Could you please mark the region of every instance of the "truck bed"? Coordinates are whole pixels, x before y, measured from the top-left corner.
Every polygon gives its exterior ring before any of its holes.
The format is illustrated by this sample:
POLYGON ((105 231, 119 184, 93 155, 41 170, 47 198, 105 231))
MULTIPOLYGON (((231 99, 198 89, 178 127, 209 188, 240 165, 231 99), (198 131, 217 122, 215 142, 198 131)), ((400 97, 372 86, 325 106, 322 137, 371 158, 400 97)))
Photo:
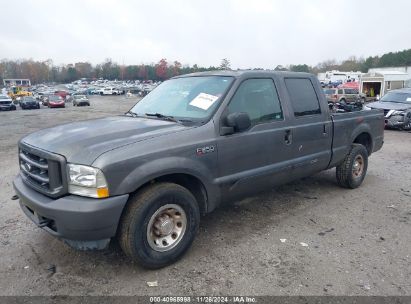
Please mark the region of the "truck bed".
POLYGON ((360 136, 367 142, 366 147, 369 155, 374 152, 378 151, 382 147, 384 130, 384 115, 382 110, 362 110, 358 111, 341 113, 332 113, 331 118, 333 125, 332 159, 329 166, 330 168, 335 166, 343 160, 349 151, 352 142, 360 136), (371 134, 371 137, 364 134, 362 133, 367 133, 371 134))

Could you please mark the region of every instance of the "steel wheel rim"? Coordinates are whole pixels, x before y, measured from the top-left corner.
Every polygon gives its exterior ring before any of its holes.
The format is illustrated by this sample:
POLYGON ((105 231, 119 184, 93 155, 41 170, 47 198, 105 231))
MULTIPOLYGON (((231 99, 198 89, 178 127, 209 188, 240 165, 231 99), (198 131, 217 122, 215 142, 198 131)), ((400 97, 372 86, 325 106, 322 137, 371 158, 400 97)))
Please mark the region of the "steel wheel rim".
POLYGON ((179 205, 173 204, 168 204, 159 208, 151 217, 147 227, 147 240, 150 247, 154 250, 160 252, 169 251, 179 244, 185 233, 187 225, 187 217, 185 212, 179 205))
POLYGON ((364 170, 364 158, 361 156, 363 155, 357 155, 354 160, 353 166, 352 173, 355 178, 361 177, 362 174, 364 170))

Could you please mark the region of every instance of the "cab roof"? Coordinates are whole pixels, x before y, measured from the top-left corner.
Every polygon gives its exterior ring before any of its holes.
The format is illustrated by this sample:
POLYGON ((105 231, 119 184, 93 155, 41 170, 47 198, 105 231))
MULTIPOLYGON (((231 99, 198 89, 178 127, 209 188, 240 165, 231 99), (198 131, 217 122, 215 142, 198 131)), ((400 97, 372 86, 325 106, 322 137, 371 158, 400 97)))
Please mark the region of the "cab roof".
POLYGON ((303 77, 301 76, 309 77, 313 77, 314 75, 309 73, 299 72, 280 71, 268 70, 233 70, 235 71, 227 70, 217 70, 213 71, 199 72, 181 75, 172 78, 194 77, 205 76, 229 76, 237 78, 244 77, 265 77, 275 75, 282 77, 303 77))

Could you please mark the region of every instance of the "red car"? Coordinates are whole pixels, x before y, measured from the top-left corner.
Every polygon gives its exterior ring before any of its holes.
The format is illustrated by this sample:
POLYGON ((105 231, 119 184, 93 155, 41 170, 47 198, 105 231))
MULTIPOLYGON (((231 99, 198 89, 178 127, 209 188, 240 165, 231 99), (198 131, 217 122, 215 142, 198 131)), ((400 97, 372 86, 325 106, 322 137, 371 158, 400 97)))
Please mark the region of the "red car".
POLYGON ((61 96, 63 99, 67 99, 65 98, 70 94, 66 91, 62 90, 57 90, 59 91, 55 91, 54 94, 57 95, 61 96))
POLYGON ((65 102, 63 98, 61 96, 57 95, 50 95, 48 98, 48 107, 50 108, 63 107, 64 109, 65 105, 65 102))

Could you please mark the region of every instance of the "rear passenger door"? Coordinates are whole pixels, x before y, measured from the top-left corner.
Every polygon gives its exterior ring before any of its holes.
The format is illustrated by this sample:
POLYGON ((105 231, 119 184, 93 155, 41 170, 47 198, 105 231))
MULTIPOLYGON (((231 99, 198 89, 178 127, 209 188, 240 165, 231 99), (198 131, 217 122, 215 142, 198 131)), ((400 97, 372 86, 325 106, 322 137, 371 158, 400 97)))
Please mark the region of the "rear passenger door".
POLYGON ((289 128, 292 135, 292 142, 293 174, 297 177, 307 176, 320 171, 326 169, 331 158, 332 132, 332 124, 324 96, 323 96, 315 85, 315 80, 309 77, 305 78, 284 78, 285 86, 287 93, 289 102, 293 116, 292 126, 289 128))

